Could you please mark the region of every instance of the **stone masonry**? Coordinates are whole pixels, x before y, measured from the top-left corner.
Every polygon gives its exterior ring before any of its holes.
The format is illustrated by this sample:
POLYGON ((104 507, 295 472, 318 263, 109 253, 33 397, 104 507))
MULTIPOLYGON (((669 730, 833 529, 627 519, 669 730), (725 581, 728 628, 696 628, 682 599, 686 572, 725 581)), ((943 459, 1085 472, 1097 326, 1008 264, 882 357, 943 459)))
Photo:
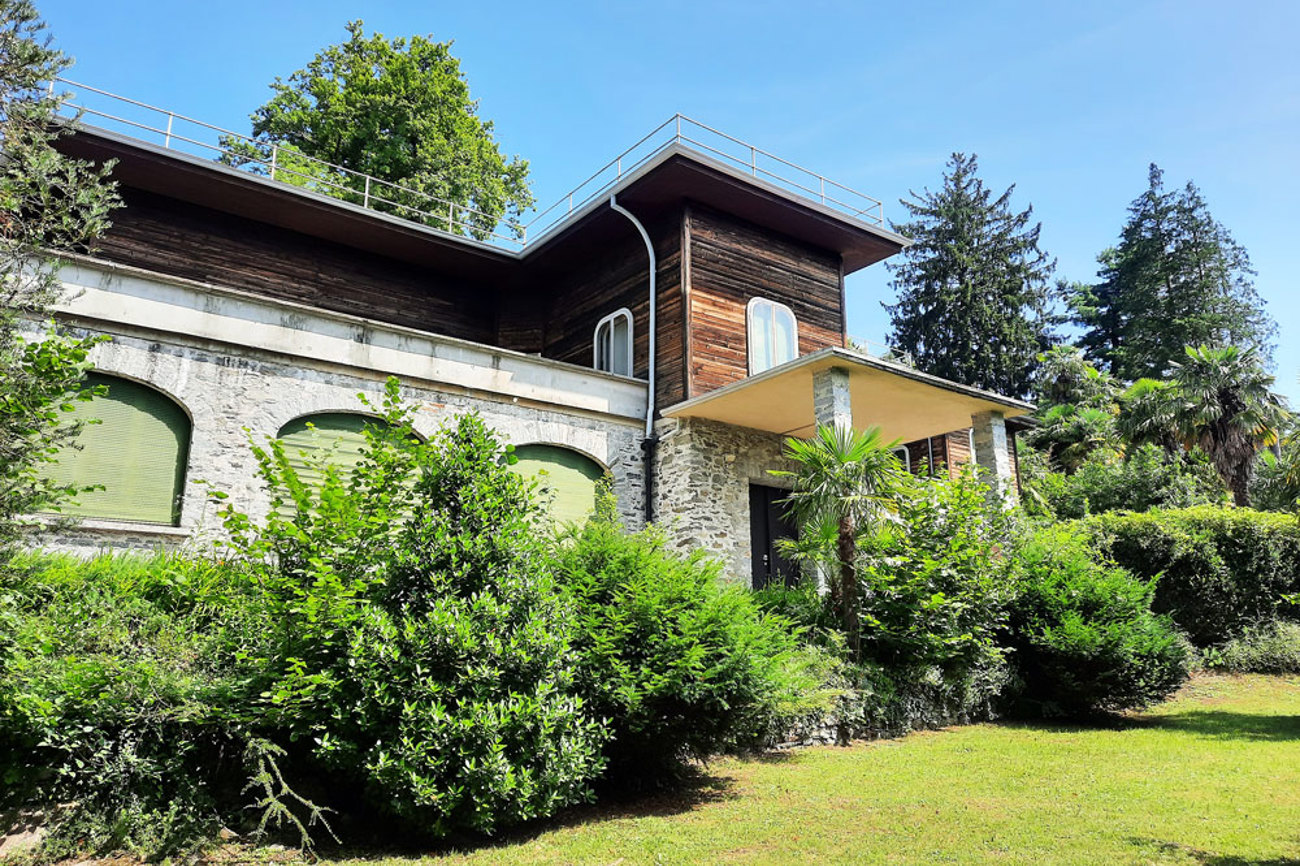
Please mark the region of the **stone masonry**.
POLYGON ((659 422, 656 431, 660 438, 657 455, 655 510, 658 523, 666 530, 673 545, 684 553, 699 548, 716 556, 724 564, 723 579, 748 585, 752 566, 749 484, 788 488, 790 480, 772 475, 769 470, 793 468, 782 455, 782 436, 700 419, 666 419, 659 422))

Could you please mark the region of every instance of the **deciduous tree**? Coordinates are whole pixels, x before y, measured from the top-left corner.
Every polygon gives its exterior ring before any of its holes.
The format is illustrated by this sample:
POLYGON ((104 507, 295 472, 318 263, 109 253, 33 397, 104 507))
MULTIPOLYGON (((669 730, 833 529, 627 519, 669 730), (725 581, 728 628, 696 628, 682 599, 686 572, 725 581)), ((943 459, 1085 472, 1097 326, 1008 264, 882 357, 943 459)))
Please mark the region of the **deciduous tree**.
POLYGON ((108 217, 118 198, 108 177, 112 166, 95 166, 63 156, 54 144, 68 127, 56 119, 63 98, 48 85, 71 61, 50 45, 46 27, 30 0, 0 0, 0 320, 0 560, 25 528, 21 516, 52 506, 75 490, 44 478, 39 470, 77 430, 73 425, 58 425, 63 411, 82 394, 81 382, 90 341, 57 335, 51 323, 43 341, 27 338, 60 295, 57 252, 83 249, 108 227, 108 217))
POLYGON ((527 184, 528 162, 517 157, 506 158, 495 139, 492 121, 482 120, 450 44, 419 36, 389 39, 377 33, 367 37, 361 20, 347 24, 348 41, 322 49, 304 68, 271 83, 274 96, 251 115, 256 146, 230 137, 223 142, 237 153, 227 161, 267 160, 276 147, 276 179, 311 187, 332 196, 360 200, 365 196, 371 206, 459 233, 483 237, 503 218, 515 218, 534 203, 527 184), (398 185, 372 183, 367 196, 364 179, 334 170, 335 165, 398 185))

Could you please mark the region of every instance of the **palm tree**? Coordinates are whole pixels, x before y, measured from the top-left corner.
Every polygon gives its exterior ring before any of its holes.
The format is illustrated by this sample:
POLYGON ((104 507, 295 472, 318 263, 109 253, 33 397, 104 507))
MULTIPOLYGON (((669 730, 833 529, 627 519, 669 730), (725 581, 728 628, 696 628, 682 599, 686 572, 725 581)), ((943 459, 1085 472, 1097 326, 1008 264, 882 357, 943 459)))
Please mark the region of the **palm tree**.
POLYGON ((1169 455, 1179 453, 1182 443, 1176 410, 1179 402, 1171 392, 1172 383, 1144 377, 1134 382, 1121 396, 1121 407, 1116 426, 1124 440, 1131 448, 1151 443, 1158 445, 1169 455))
POLYGON ((838 605, 848 646, 854 660, 860 655, 860 616, 858 606, 857 556, 859 539, 876 529, 903 483, 904 475, 900 463, 892 452, 899 442, 883 442, 879 428, 872 427, 860 432, 844 427, 820 427, 810 440, 787 439, 784 455, 798 466, 794 471, 778 471, 774 473, 793 479, 794 487, 786 500, 788 509, 807 536, 834 538, 838 580, 831 586, 833 602, 838 605))
POLYGON ((1249 484, 1259 449, 1275 441, 1286 414, 1279 397, 1270 390, 1275 380, 1265 372, 1255 350, 1226 347, 1188 346, 1185 361, 1173 364, 1169 384, 1165 390, 1170 401, 1169 409, 1185 445, 1199 445, 1208 456, 1239 507, 1249 505, 1249 484))

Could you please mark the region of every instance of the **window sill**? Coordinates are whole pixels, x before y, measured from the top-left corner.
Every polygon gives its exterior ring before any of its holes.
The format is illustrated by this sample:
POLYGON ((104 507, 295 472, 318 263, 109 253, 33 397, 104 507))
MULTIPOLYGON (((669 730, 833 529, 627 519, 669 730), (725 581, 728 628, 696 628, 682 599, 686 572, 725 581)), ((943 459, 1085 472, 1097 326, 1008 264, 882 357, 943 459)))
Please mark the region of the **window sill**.
MULTIPOLYGON (((58 529, 65 532, 89 531, 99 534, 148 535, 172 538, 189 538, 193 533, 188 529, 169 525, 97 518, 83 518, 66 524, 58 529)), ((43 524, 48 528, 53 528, 66 519, 59 515, 40 514, 34 516, 34 520, 43 524)))

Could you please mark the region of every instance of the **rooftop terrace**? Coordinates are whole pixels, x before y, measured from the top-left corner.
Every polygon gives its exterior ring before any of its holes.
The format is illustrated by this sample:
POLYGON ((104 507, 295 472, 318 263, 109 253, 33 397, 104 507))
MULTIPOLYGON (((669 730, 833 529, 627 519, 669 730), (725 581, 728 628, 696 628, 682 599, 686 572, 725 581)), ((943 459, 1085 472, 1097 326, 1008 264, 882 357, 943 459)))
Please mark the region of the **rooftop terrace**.
POLYGON ((873 227, 884 227, 882 202, 683 115, 672 116, 552 204, 531 214, 527 222, 500 220, 469 207, 302 154, 288 147, 260 140, 164 109, 60 77, 56 82, 65 88, 63 116, 169 149, 217 161, 250 174, 314 192, 508 250, 520 251, 540 242, 588 204, 608 195, 622 180, 670 149, 687 149, 805 201, 818 204, 846 218, 873 227))

